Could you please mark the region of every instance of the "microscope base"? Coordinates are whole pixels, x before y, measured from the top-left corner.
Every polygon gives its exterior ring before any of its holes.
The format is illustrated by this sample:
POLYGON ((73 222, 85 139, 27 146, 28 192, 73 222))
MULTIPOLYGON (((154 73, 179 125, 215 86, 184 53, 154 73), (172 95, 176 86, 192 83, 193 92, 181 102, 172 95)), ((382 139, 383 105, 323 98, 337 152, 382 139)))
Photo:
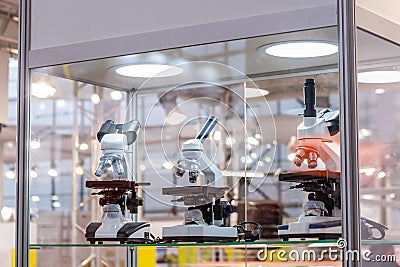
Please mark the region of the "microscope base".
POLYGON ((283 241, 287 241, 292 238, 296 238, 305 239, 309 238, 328 239, 336 239, 342 236, 341 217, 333 217, 311 216, 306 216, 304 217, 300 217, 298 222, 295 222, 284 225, 278 225, 278 235, 283 241))
POLYGON ((92 244, 99 243, 100 245, 104 241, 117 241, 122 244, 127 243, 147 243, 151 241, 150 236, 150 224, 147 222, 127 222, 123 224, 117 229, 106 229, 101 222, 91 222, 86 228, 85 238, 92 244))
POLYGON ((178 226, 167 227, 163 227, 162 232, 163 241, 164 240, 172 242, 221 242, 234 241, 238 238, 237 227, 221 227, 210 225, 176 225, 178 226))

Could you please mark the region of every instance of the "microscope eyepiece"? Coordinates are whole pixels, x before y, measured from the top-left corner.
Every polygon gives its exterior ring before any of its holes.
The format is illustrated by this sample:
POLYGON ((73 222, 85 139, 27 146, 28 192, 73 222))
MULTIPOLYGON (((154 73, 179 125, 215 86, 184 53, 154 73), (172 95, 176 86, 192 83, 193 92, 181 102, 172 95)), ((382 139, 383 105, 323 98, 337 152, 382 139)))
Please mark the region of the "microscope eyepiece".
POLYGON ((305 83, 304 84, 304 103, 305 107, 304 112, 304 117, 316 117, 316 111, 315 107, 316 101, 316 91, 314 79, 306 79, 305 83))

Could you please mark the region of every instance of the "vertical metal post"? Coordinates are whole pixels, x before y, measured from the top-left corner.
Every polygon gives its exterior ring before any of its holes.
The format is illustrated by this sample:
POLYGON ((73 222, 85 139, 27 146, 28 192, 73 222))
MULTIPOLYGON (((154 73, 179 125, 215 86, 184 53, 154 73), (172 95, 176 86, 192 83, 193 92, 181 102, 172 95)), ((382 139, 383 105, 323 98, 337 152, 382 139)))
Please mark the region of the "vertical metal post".
MULTIPOLYGON (((74 245, 77 243, 77 237, 78 213, 79 211, 77 195, 78 191, 78 178, 76 173, 76 169, 78 165, 79 156, 78 152, 79 140, 78 115, 78 85, 75 80, 73 83, 73 105, 74 109, 73 116, 73 121, 72 144, 72 164, 71 168, 72 168, 71 172, 72 180, 72 198, 71 221, 72 228, 71 235, 72 233, 71 240, 74 245)), ((71 267, 77 267, 77 248, 72 246, 71 251, 71 267)), ((81 112, 83 113, 83 109, 81 112)))
MULTIPOLYGON (((2 176, 0 179, 0 211, 3 207, 4 203, 4 179, 2 176)), ((4 164, 4 159, 3 161, 4 155, 4 142, 1 142, 0 140, 0 173, 3 174, 4 164)), ((2 218, 0 218, 0 223, 2 220, 2 218)))
MULTIPOLYGON (((340 133, 341 153, 341 162, 342 224, 342 231, 343 237, 347 242, 343 255, 349 255, 345 252, 351 250, 360 252, 360 219, 359 196, 359 177, 358 154, 358 131, 357 98, 356 39, 355 8, 355 0, 338 0, 338 16, 339 38, 339 72, 340 84, 339 88, 340 104, 340 124, 341 129, 340 133)), ((351 257, 343 259, 343 266, 350 267, 356 267, 361 266, 359 262, 351 257)))
MULTIPOLYGON (((138 139, 129 149, 133 152, 126 154, 128 167, 128 171, 133 177, 135 181, 140 181, 141 177, 136 176, 138 175, 137 160, 138 160, 136 151, 138 151, 137 147, 139 142, 139 136, 138 139)), ((127 93, 127 109, 125 114, 124 122, 134 119, 138 117, 137 100, 137 96, 135 91, 127 93)), ((137 267, 137 247, 127 247, 126 267, 137 267)), ((136 221, 141 220, 142 216, 141 211, 138 211, 138 214, 136 215, 131 214, 131 220, 136 221)))
POLYGON ((29 37, 30 1, 24 0, 20 0, 19 7, 19 35, 18 80, 18 87, 17 142, 17 162, 16 205, 17 209, 16 220, 16 266, 21 267, 29 267, 29 155, 30 133, 30 89, 29 85, 30 79, 30 74, 28 66, 29 37))

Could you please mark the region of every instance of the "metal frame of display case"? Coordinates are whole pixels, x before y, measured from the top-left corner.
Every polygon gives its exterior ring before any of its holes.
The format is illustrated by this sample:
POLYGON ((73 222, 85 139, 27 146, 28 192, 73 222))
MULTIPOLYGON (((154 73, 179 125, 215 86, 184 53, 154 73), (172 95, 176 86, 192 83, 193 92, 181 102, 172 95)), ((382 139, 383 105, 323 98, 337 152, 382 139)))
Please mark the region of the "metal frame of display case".
MULTIPOLYGON (((79 61, 159 50, 178 47, 259 36, 287 31, 287 24, 292 26, 292 31, 312 28, 313 23, 310 9, 290 11, 293 16, 287 16, 287 22, 282 24, 275 23, 282 14, 263 15, 168 30, 123 37, 53 48, 30 51, 30 10, 31 0, 20 0, 19 65, 18 96, 18 136, 17 173, 17 212, 16 235, 16 267, 29 267, 29 160, 30 120, 30 73, 33 68, 79 61), (112 45, 116 43, 130 44, 124 47, 112 45), (293 22, 301 16, 303 20, 293 22), (166 36, 175 38, 162 38, 166 36), (264 25, 268 25, 268 31, 264 25)), ((335 17, 334 13, 338 11, 339 41, 340 104, 341 120, 341 140, 342 204, 343 236, 348 245, 346 249, 360 249, 359 225, 360 221, 358 183, 358 156, 355 152, 358 148, 358 132, 356 75, 355 40, 355 0, 338 0, 338 6, 331 5, 311 8, 313 14, 328 13, 335 17)), ((359 266, 359 262, 353 261, 343 262, 344 266, 359 266)), ((332 18, 327 18, 326 25, 319 26, 337 26, 336 21, 328 21, 332 18)))

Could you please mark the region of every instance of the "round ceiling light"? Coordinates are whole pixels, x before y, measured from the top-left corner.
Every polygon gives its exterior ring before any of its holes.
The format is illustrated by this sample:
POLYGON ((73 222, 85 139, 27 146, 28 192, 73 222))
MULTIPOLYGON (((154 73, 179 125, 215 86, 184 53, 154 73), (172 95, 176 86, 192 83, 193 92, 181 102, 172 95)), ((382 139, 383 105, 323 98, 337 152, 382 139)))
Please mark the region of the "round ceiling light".
POLYGON ((186 115, 180 112, 175 110, 175 111, 168 115, 165 121, 166 121, 167 124, 174 125, 178 125, 182 123, 186 118, 186 115))
POLYGON ((376 90, 375 88, 375 92, 374 90, 375 94, 376 94, 380 95, 385 93, 387 91, 385 89, 381 88, 377 88, 376 90))
POLYGON ((32 83, 32 88, 31 86, 32 94, 32 95, 38 98, 44 99, 47 98, 54 96, 56 89, 53 87, 45 83, 32 83))
POLYGON ((121 100, 123 96, 121 92, 119 91, 114 90, 110 92, 110 96, 112 100, 116 101, 120 101, 121 100))
POLYGON ((119 67, 115 70, 117 74, 124 76, 138 78, 164 77, 168 77, 178 75, 182 73, 183 69, 175 66, 160 64, 137 64, 133 65, 130 65, 119 67))
POLYGON ((358 73, 358 82, 363 83, 391 83, 400 82, 400 71, 396 71, 392 70, 390 71, 371 71, 358 73))
POLYGON ((338 49, 337 45, 331 42, 325 41, 284 41, 286 42, 272 43, 274 44, 265 45, 259 48, 264 53, 272 56, 288 58, 309 58, 325 56, 331 55, 337 53, 338 49))
POLYGON ((91 96, 91 100, 93 104, 99 104, 101 99, 100 100, 100 96, 96 93, 93 93, 91 96))
POLYGON ((251 88, 247 87, 245 89, 244 95, 245 93, 245 98, 252 98, 264 96, 269 94, 269 91, 264 89, 255 88, 251 88))

